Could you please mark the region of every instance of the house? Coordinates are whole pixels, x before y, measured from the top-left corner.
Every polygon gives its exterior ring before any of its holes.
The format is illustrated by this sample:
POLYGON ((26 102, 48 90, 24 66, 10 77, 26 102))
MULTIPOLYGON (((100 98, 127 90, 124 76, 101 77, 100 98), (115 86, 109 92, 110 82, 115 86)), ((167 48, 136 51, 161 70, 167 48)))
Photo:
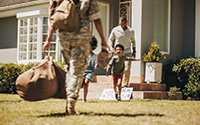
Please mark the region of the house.
MULTIPOLYGON (((119 15, 126 15, 129 21, 128 24, 135 30, 136 48, 137 53, 135 57, 139 58, 147 51, 152 41, 155 41, 159 44, 161 49, 166 53, 167 59, 175 59, 178 57, 184 58, 189 57, 200 57, 200 0, 98 0, 100 6, 100 10, 102 14, 102 20, 104 33, 107 39, 112 28, 118 25, 118 19, 119 15)), ((42 45, 45 41, 47 34, 48 14, 49 0, 14 0, 10 1, 0 0, 0 62, 9 62, 26 63, 34 61, 41 61, 44 56, 42 52, 42 45)), ((144 61, 132 62, 131 79, 132 81, 140 83, 144 81, 144 61)), ((53 56, 56 61, 62 59, 60 51, 60 46, 58 37, 58 32, 56 32, 53 37, 52 41, 52 45, 50 49, 50 55, 53 56)), ((106 73, 102 68, 101 68, 96 71, 97 75, 102 75, 106 73)), ((97 32, 93 27, 93 34, 97 34, 97 32)))

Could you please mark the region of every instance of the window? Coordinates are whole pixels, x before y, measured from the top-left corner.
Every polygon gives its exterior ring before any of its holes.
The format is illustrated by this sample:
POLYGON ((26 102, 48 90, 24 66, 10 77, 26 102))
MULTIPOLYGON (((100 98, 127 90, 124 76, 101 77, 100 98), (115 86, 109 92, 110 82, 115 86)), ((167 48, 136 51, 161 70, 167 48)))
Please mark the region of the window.
POLYGON ((132 16, 132 9, 131 11, 132 5, 132 1, 130 0, 120 0, 119 7, 119 17, 122 16, 126 16, 128 21, 128 26, 132 27, 131 26, 132 18, 131 14, 132 16))
MULTIPOLYGON (((19 33, 18 45, 18 62, 21 63, 27 63, 31 61, 41 61, 45 56, 42 50, 42 46, 44 43, 47 37, 48 31, 47 24, 48 26, 48 17, 41 17, 37 16, 39 17, 20 18, 18 21, 18 25, 19 27, 18 29, 19 33)), ((59 57, 61 57, 60 54, 60 45, 58 40, 57 39, 58 33, 57 31, 53 34, 52 38, 51 43, 49 54, 49 55, 53 57, 54 60, 58 61, 59 57)))
POLYGON ((29 41, 28 44, 29 42, 28 58, 29 60, 36 59, 37 59, 37 18, 30 18, 30 22, 29 33, 29 41))
MULTIPOLYGON (((33 11, 29 11, 25 12, 17 13, 18 23, 18 48, 17 59, 18 63, 23 63, 25 64, 31 61, 41 61, 45 56, 43 52, 42 51, 42 46, 45 42, 48 34, 48 16, 47 18, 48 11, 46 10, 37 10, 33 11), (45 15, 47 16, 42 16, 45 15)), ((59 41, 58 35, 58 31, 56 31, 53 35, 51 40, 51 44, 49 52, 49 55, 53 57, 54 61, 61 61, 63 60, 61 52, 60 53, 61 47, 59 41)), ((104 34, 107 40, 108 30, 108 29, 109 23, 108 25, 109 19, 108 21, 109 14, 108 9, 109 11, 109 4, 100 3, 100 11, 102 14, 102 22, 103 26, 104 34)), ((94 33, 97 38, 99 42, 101 38, 97 35, 97 31, 93 29, 93 35, 94 33)))
POLYGON ((159 45, 161 50, 167 53, 169 53, 170 36, 170 27, 169 29, 170 25, 170 0, 154 0, 154 41, 159 45))
POLYGON ((37 59, 37 38, 38 28, 37 30, 38 18, 36 17, 32 17, 34 18, 29 18, 19 19, 19 39, 18 56, 18 60, 32 60, 37 59))

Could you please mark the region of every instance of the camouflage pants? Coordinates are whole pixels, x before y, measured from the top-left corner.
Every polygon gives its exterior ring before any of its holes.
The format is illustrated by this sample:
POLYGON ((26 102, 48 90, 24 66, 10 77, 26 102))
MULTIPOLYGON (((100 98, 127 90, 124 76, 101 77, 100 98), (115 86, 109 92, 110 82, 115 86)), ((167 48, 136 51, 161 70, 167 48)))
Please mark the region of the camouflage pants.
POLYGON ((62 48, 63 46, 63 50, 62 52, 67 66, 66 67, 66 72, 67 70, 66 77, 66 82, 65 80, 66 85, 66 89, 67 99, 77 99, 79 94, 80 86, 81 85, 84 72, 87 67, 88 59, 89 53, 90 55, 90 51, 89 46, 90 48, 89 40, 87 39, 66 39, 69 37, 66 35, 61 35, 63 34, 59 35, 59 36, 62 48))
MULTIPOLYGON (((130 73, 131 65, 131 61, 125 61, 125 65, 124 74, 123 85, 121 86, 128 86, 129 85, 130 73)), ((124 55, 124 56, 131 57, 132 57, 132 54, 131 53, 127 53, 125 54, 124 55)))

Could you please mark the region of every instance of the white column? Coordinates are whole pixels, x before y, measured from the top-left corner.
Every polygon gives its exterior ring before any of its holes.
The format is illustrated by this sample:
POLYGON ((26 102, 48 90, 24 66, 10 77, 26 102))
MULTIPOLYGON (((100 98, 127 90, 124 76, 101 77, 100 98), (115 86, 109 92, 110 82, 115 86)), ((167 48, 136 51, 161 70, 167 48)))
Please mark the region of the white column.
POLYGON ((200 57, 200 0, 196 0, 196 24, 195 29, 196 27, 195 32, 195 57, 200 57))
MULTIPOLYGON (((141 59, 141 48, 142 42, 141 44, 142 38, 142 0, 132 0, 132 27, 135 32, 136 49, 136 58, 139 59, 137 58, 141 59)), ((133 81, 130 82, 138 82, 140 81, 141 83, 141 77, 145 76, 144 75, 144 63, 141 61, 134 61, 132 62, 131 73, 131 78, 133 78, 133 81)))

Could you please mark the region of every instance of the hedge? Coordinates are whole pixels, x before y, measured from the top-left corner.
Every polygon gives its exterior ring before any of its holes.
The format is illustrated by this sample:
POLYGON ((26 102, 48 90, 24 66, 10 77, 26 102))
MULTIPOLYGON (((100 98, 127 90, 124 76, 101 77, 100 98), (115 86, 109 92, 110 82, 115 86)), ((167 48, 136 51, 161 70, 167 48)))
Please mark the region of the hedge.
POLYGON ((13 63, 0 63, 0 93, 10 93, 14 94, 16 93, 16 89, 15 82, 18 76, 24 72, 30 69, 31 67, 36 66, 39 64, 37 63, 30 63, 26 65, 20 64, 20 65, 13 63))
MULTIPOLYGON (((20 65, 13 63, 0 63, 0 93, 16 94, 17 93, 16 90, 15 82, 17 78, 19 75, 33 67, 37 66, 40 63, 34 62, 30 63, 26 64, 28 65, 20 64, 20 65)), ((64 64, 60 62, 56 62, 56 64, 60 66, 62 69, 64 66, 64 64)))
POLYGON ((200 58, 189 58, 187 59, 181 59, 179 63, 174 65, 172 69, 172 71, 176 73, 177 75, 177 77, 180 82, 183 92, 185 96, 193 98, 197 100, 199 100, 200 98, 200 58))

